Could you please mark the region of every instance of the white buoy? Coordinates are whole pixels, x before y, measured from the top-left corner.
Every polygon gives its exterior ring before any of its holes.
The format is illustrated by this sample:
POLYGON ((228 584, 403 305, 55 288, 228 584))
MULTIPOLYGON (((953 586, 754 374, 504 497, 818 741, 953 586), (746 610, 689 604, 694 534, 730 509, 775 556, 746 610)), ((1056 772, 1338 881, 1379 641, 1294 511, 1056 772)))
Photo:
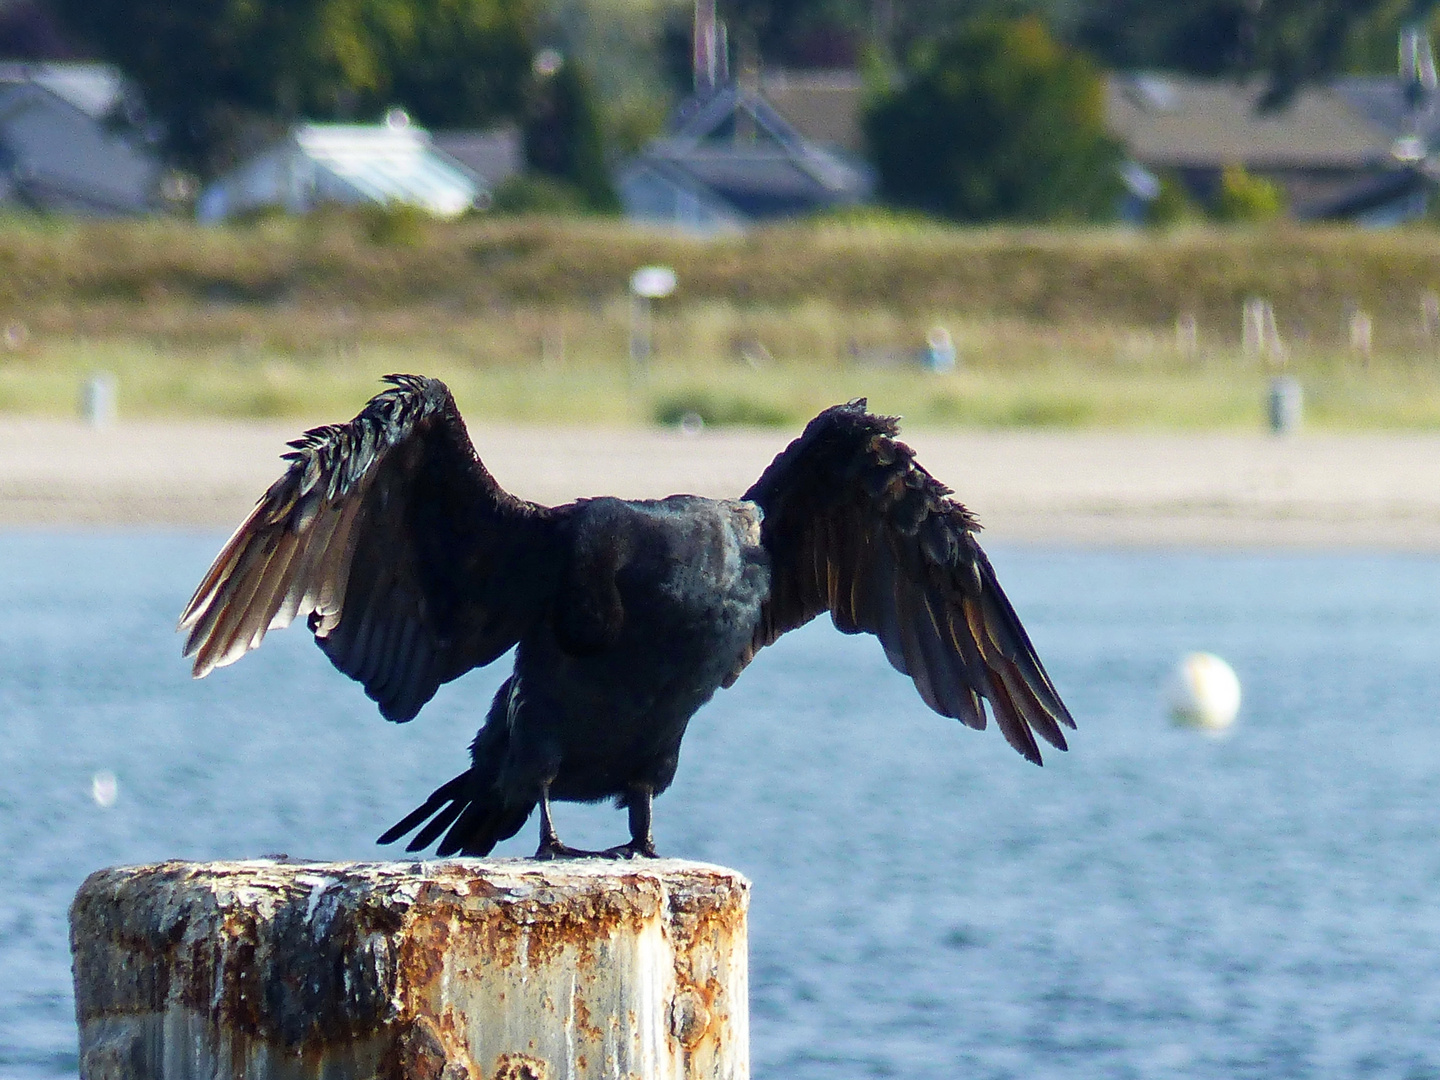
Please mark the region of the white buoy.
POLYGON ((1211 653, 1197 652, 1186 655, 1173 672, 1167 692, 1169 713, 1175 724, 1217 733, 1227 730, 1235 721, 1241 702, 1240 683, 1233 669, 1221 658, 1211 653))
POLYGON ((100 808, 109 808, 114 805, 118 797, 119 789, 118 780, 114 773, 108 770, 99 770, 92 777, 91 793, 94 801, 100 808))

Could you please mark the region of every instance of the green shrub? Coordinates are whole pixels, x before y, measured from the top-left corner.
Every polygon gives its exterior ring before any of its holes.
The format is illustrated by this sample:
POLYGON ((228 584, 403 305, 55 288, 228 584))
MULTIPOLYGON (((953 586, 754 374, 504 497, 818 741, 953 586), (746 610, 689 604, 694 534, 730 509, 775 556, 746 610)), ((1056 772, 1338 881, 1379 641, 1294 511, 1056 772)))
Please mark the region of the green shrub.
POLYGON ((391 247, 417 247, 423 242, 426 224, 432 220, 431 215, 422 208, 406 203, 392 201, 382 204, 364 204, 357 212, 367 238, 374 244, 391 247))
POLYGON ((1159 194, 1146 206, 1145 217, 1146 224, 1158 228, 1165 228, 1197 220, 1203 216, 1201 209, 1178 178, 1171 176, 1161 176, 1159 194))
POLYGON ((497 187, 492 194, 491 211, 498 214, 543 214, 569 216, 586 213, 588 209, 586 196, 575 186, 542 174, 528 173, 510 178, 497 187))
POLYGON ((1230 223, 1256 223, 1274 220, 1282 215, 1286 209, 1283 191, 1274 183, 1252 174, 1239 165, 1230 165, 1223 170, 1220 185, 1213 208, 1213 215, 1219 221, 1230 223))

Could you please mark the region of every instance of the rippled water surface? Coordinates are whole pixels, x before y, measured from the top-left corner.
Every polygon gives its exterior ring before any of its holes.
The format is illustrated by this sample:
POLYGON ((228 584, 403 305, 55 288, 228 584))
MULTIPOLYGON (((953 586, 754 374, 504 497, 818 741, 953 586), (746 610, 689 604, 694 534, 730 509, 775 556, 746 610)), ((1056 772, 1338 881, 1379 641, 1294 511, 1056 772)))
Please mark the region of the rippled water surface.
MULTIPOLYGON (((999 548, 994 562, 1081 726, 1070 754, 1050 753, 1044 770, 1025 764, 993 730, 978 734, 929 713, 872 640, 845 638, 818 622, 768 650, 691 725, 676 786, 657 803, 657 840, 665 853, 735 865, 755 881, 751 928, 753 1060, 757 1077, 793 1080, 856 1078, 1415 1077, 1440 1075, 1440 560, 1398 557, 1101 553, 999 548), (1170 729, 1159 716, 1158 691, 1175 659, 1196 647, 1220 652, 1237 668, 1247 694, 1237 733, 1222 742, 1170 729)), ((372 838, 462 765, 466 745, 502 672, 478 672, 445 689, 413 725, 389 726, 297 629, 271 638, 257 655, 196 685, 178 656, 172 621, 221 536, 11 533, 0 540, 0 1077, 74 1076, 76 1061, 65 917, 70 896, 92 868, 172 857, 376 857, 372 838), (106 769, 119 779, 113 807, 97 805, 92 779, 106 769)), ((580 845, 623 840, 622 812, 561 806, 561 835, 580 845)), ((534 846, 533 823, 506 851, 524 855, 534 846)))

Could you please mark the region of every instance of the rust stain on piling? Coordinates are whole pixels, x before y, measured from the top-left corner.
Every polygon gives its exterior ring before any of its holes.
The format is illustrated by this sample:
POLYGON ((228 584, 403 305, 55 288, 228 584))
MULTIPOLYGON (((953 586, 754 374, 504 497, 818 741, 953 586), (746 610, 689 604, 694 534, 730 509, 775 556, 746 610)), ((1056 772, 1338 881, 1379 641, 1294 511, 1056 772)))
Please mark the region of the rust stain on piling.
POLYGON ((498 1058, 492 1080, 549 1080, 546 1063, 537 1058, 522 1054, 506 1053, 498 1058))
POLYGON ((263 861, 226 864, 173 863, 93 874, 77 895, 71 914, 83 1074, 112 1077, 247 1076, 282 1071, 286 1077, 378 1077, 384 1080, 539 1080, 626 1076, 744 1079, 749 1055, 732 1043, 745 1035, 744 946, 748 883, 732 872, 676 862, 632 867, 514 862, 295 864, 263 861))

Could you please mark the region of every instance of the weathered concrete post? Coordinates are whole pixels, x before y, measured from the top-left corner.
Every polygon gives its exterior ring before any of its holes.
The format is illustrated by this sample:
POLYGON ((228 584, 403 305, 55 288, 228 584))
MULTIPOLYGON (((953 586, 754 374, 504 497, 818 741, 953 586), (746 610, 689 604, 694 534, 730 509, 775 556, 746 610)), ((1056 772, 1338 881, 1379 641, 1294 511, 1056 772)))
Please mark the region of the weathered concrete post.
POLYGON ((174 862, 96 872, 81 886, 70 913, 82 1079, 101 1080, 221 1078, 255 1080, 401 1080, 630 1080, 743 1080, 748 1077, 747 880, 729 869, 673 860, 631 862, 486 860, 334 864, 261 860, 225 863, 174 862))

